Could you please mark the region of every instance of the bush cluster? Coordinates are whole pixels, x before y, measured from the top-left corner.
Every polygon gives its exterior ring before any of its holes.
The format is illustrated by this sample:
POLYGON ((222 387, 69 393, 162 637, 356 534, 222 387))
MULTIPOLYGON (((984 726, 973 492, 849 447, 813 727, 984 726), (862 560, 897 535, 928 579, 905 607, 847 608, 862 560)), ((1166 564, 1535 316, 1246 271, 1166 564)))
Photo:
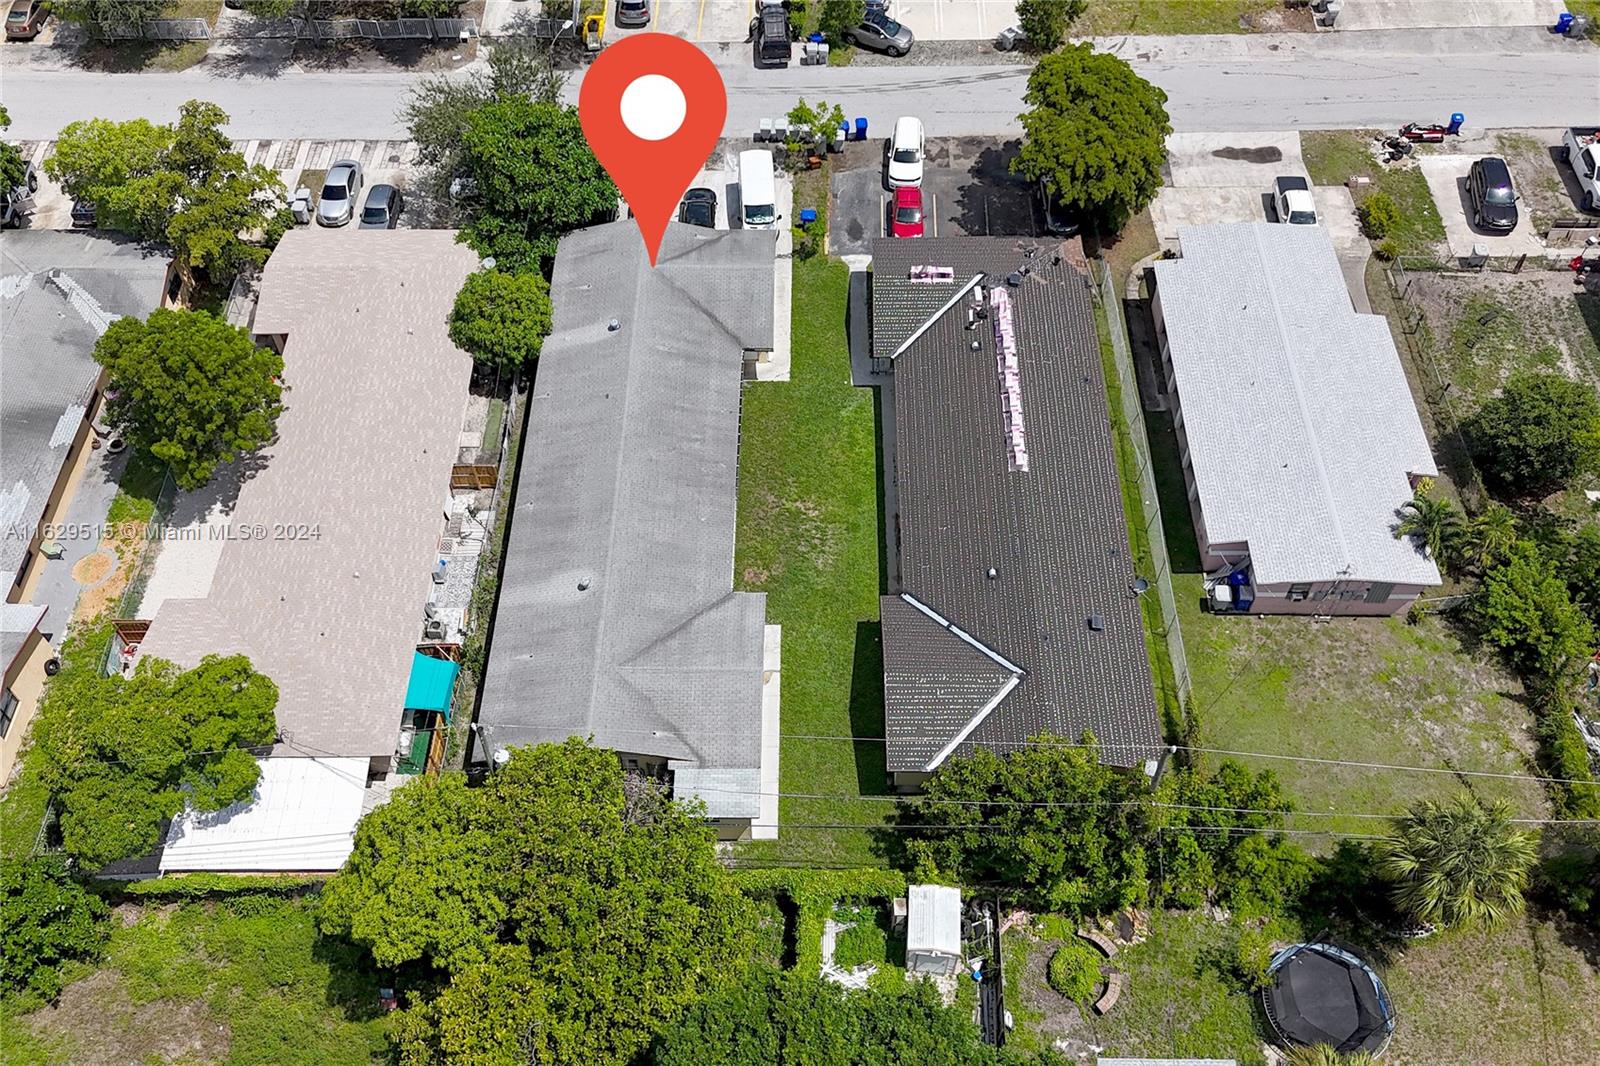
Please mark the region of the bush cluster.
POLYGON ((1358 213, 1363 229, 1367 236, 1374 240, 1382 241, 1392 236, 1400 226, 1402 219, 1398 205, 1390 195, 1380 190, 1371 193, 1363 199, 1358 208, 1358 213))
POLYGON ((1100 968, 1100 956, 1092 949, 1075 941, 1064 944, 1051 956, 1047 971, 1047 981, 1050 987, 1063 996, 1081 1005, 1086 1005, 1093 1001, 1102 979, 1100 968))

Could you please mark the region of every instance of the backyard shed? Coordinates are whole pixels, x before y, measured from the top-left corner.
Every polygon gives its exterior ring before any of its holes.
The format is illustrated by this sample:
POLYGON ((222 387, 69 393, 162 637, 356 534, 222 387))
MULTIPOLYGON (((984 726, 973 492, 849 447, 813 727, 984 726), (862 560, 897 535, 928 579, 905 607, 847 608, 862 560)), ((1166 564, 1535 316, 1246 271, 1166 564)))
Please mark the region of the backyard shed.
POLYGON ((908 898, 906 965, 908 972, 922 974, 952 974, 960 970, 962 954, 961 923, 961 896, 959 888, 937 885, 917 885, 909 887, 908 898))

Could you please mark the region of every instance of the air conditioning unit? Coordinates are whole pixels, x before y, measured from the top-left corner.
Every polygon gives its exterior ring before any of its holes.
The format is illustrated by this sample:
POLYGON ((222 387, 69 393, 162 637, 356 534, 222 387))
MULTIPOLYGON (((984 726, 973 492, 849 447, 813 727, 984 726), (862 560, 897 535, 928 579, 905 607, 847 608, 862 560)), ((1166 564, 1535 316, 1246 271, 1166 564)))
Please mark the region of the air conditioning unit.
POLYGON ((444 640, 447 634, 447 626, 443 619, 432 619, 426 623, 423 631, 424 639, 434 641, 444 640))
POLYGON ((425 603, 424 610, 425 619, 432 620, 438 618, 438 608, 436 603, 431 600, 425 603))

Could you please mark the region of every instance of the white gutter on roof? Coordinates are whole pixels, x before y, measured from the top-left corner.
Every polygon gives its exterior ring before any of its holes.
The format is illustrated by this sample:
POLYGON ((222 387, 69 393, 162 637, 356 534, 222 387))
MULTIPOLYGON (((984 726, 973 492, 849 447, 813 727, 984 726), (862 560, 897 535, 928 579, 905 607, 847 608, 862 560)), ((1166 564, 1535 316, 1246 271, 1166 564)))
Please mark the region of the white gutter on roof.
POLYGON ((889 357, 891 362, 906 351, 918 338, 986 276, 981 272, 974 275, 972 279, 952 296, 950 300, 932 315, 899 346, 889 357))

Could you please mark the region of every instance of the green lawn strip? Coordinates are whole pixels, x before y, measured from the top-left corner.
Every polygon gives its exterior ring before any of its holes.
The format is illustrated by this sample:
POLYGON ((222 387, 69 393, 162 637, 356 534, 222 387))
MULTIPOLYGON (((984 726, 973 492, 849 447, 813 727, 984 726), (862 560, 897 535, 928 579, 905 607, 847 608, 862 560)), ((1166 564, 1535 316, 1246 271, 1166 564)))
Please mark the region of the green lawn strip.
POLYGON ((1070 32, 1074 36, 1099 36, 1123 34, 1224 34, 1253 32, 1242 20, 1281 8, 1281 0, 1103 0, 1091 0, 1084 13, 1072 23, 1070 32))
POLYGON ((1104 1054, 1122 1056, 1234 1058, 1242 1066, 1264 1063, 1261 1047, 1264 1037, 1253 998, 1223 973, 1237 934, 1232 927, 1194 912, 1153 912, 1148 939, 1120 950, 1112 964, 1126 975, 1124 990, 1113 1010, 1095 1022, 1096 1043, 1104 1046, 1104 1054))
POLYGON ((50 796, 38 773, 28 764, 29 752, 22 755, 23 767, 0 800, 0 861, 19 861, 31 851, 46 812, 50 796))
POLYGON ((1425 178, 1418 166, 1386 167, 1380 165, 1370 151, 1371 140, 1379 130, 1312 130, 1301 133, 1302 157, 1314 185, 1343 185, 1353 176, 1363 175, 1371 179, 1371 184, 1353 193, 1357 202, 1374 191, 1382 190, 1394 200, 1400 211, 1401 224, 1392 237, 1402 255, 1432 256, 1445 238, 1443 223, 1425 178))
MULTIPOLYGON (((1109 417, 1114 439, 1125 519, 1131 542, 1134 572, 1154 583, 1157 571, 1153 558, 1139 472, 1139 458, 1123 408, 1122 388, 1109 333, 1105 307, 1096 307, 1096 318, 1109 417)), ((1175 728, 1182 718, 1182 708, 1173 665, 1162 627, 1162 613, 1159 599, 1153 589, 1141 601, 1145 638, 1158 705, 1164 725, 1175 728)))
POLYGON ((118 489, 108 509, 106 523, 114 526, 126 522, 147 523, 154 517, 157 500, 166 475, 166 466, 148 452, 140 450, 131 455, 118 482, 118 489))
MULTIPOLYGON (((886 795, 882 708, 882 651, 878 624, 879 540, 875 394, 850 385, 848 348, 844 325, 849 273, 842 263, 821 256, 793 262, 793 360, 791 381, 748 384, 743 394, 735 583, 740 589, 767 592, 767 621, 782 626, 781 730, 786 734, 881 738, 858 743, 785 739, 781 746, 780 781, 784 792, 831 796, 886 795)), ((883 820, 892 804, 785 798, 781 804, 780 840, 746 845, 740 857, 881 865, 867 830, 802 829, 799 825, 864 825, 883 820)))
POLYGON ((1002 934, 1003 988, 1005 1008, 1012 1016, 1014 1028, 1006 1037, 1006 1045, 1026 1056, 1038 1053, 1049 1046, 1049 1039, 1039 1028, 1045 1014, 1028 1003, 1024 993, 1024 987, 1029 957, 1033 951, 1047 949, 1043 941, 1036 941, 1024 928, 1014 927, 1002 934))

